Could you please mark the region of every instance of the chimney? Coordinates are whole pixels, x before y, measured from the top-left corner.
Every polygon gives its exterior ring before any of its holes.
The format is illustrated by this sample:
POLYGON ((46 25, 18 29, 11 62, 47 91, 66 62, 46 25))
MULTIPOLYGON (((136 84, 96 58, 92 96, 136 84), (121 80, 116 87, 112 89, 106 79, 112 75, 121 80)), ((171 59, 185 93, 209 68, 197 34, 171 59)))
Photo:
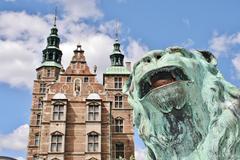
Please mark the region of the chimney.
POLYGON ((125 62, 127 70, 128 69, 131 73, 131 62, 125 62))

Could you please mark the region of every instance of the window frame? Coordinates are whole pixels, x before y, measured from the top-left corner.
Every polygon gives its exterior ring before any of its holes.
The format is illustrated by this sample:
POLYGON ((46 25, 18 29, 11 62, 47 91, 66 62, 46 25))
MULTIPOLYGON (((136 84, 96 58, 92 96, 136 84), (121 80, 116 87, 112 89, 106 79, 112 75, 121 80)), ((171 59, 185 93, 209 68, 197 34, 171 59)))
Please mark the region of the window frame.
POLYGON ((45 93, 46 91, 46 83, 40 83, 40 91, 38 92, 42 93, 45 93))
POLYGON ((87 112, 88 118, 87 117, 88 121, 99 121, 100 120, 99 116, 100 118, 100 105, 97 103, 89 103, 88 106, 88 114, 87 112), (93 107, 93 110, 89 109, 92 107, 93 107), (90 118, 93 117, 93 119, 90 118), (90 116, 91 115, 93 116, 90 116))
POLYGON ((115 144, 115 156, 116 160, 120 160, 120 158, 119 156, 117 155, 123 155, 123 157, 121 157, 121 158, 125 158, 125 147, 124 143, 120 142, 116 143, 115 144), (121 150, 119 149, 118 151, 117 146, 118 145, 123 145, 123 149, 121 150))
POLYGON ((87 142, 87 151, 90 152, 99 152, 100 146, 100 137, 98 133, 93 131, 93 132, 88 133, 87 142), (93 139, 93 141, 90 141, 90 137, 94 138, 93 139), (90 144, 92 145, 92 149, 90 149, 90 144))
POLYGON ((62 152, 63 148, 62 150, 63 144, 63 135, 61 134, 52 134, 51 136, 50 151, 53 152, 62 152), (56 145, 56 149, 53 149, 53 144, 56 145), (57 138, 56 139, 56 140, 53 139, 57 138))
POLYGON ((123 82, 123 78, 118 76, 116 77, 114 77, 114 88, 117 89, 122 89, 123 82))
POLYGON ((41 125, 41 118, 42 118, 40 113, 36 114, 36 125, 39 126, 41 125))
POLYGON ((123 133, 124 131, 124 119, 122 117, 118 117, 114 119, 114 126, 115 132, 119 133, 123 133))
POLYGON ((123 107, 123 96, 120 94, 116 94, 114 98, 114 106, 115 108, 122 109, 123 107))
POLYGON ((57 103, 53 105, 52 120, 55 121, 62 121, 65 119, 64 112, 65 114, 65 110, 64 106, 65 108, 64 104, 61 104, 57 103), (54 118, 57 117, 56 119, 54 118), (56 108, 58 109, 55 109, 56 108))
POLYGON ((34 146, 39 146, 40 144, 40 134, 38 133, 36 133, 34 137, 34 146))

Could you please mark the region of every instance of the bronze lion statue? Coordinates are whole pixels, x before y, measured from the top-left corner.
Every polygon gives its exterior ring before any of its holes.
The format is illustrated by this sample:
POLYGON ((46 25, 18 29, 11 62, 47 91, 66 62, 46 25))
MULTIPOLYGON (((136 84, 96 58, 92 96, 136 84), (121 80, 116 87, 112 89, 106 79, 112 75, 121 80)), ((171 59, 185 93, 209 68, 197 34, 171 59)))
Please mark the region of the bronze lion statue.
POLYGON ((150 52, 134 65, 132 74, 125 85, 124 91, 129 95, 128 100, 134 111, 134 123, 147 149, 146 160, 236 160, 240 159, 240 90, 225 80, 217 68, 217 62, 214 56, 208 51, 189 51, 183 48, 175 47, 164 50, 154 50, 150 52))

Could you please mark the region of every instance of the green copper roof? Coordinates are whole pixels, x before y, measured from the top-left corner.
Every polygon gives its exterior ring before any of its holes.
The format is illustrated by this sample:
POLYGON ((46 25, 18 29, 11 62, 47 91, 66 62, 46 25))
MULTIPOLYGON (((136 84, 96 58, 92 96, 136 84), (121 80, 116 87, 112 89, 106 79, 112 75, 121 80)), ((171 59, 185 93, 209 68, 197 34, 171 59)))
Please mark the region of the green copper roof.
POLYGON ((131 73, 126 67, 122 66, 111 66, 107 68, 105 73, 103 74, 120 74, 118 75, 125 74, 130 74, 131 73))
POLYGON ((46 66, 51 67, 55 67, 62 68, 62 64, 61 66, 60 64, 53 61, 46 61, 42 63, 41 66, 41 67, 46 66))

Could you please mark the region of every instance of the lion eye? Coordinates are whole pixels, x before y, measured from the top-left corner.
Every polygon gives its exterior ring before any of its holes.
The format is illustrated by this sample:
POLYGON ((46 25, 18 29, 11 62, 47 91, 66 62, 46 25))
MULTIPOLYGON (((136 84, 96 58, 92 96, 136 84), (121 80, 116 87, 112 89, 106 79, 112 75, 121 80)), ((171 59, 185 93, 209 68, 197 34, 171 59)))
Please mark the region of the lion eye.
POLYGON ((151 61, 151 58, 149 57, 145 57, 143 60, 143 62, 148 63, 152 62, 151 61))

